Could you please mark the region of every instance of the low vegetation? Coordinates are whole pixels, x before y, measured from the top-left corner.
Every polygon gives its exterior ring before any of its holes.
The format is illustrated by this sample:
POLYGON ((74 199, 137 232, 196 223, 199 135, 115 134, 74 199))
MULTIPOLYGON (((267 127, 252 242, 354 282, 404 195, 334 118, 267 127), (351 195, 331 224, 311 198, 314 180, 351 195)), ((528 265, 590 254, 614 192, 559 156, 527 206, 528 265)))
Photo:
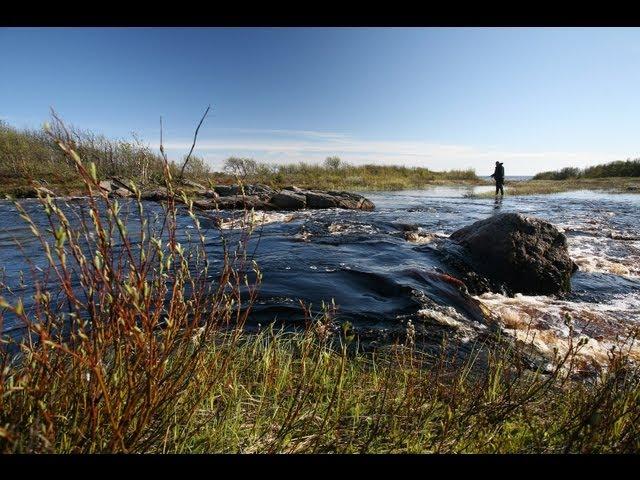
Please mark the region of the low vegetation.
MULTIPOLYGON (((554 180, 542 180, 510 181, 508 178, 505 184, 505 195, 515 196, 524 195, 547 194, 581 190, 600 190, 612 193, 640 193, 640 178, 628 177, 621 177, 617 178, 569 178, 562 181, 554 180)), ((475 198, 492 198, 495 194, 495 190, 491 189, 486 191, 469 195, 475 198)))
POLYGON ((365 191, 376 190, 397 190, 419 188, 430 185, 458 183, 463 184, 476 184, 483 183, 472 170, 455 170, 436 172, 426 168, 385 165, 351 165, 343 161, 338 157, 328 157, 323 164, 314 164, 302 162, 294 164, 283 164, 269 165, 258 163, 251 159, 230 158, 225 161, 225 172, 237 174, 246 182, 267 184, 277 188, 290 185, 311 189, 365 191))
POLYGON ((625 161, 616 161, 585 168, 581 169, 573 167, 564 168, 558 171, 549 171, 536 174, 532 180, 556 180, 579 179, 590 179, 614 177, 640 177, 640 159, 629 160, 629 159, 625 161))
POLYGON ((577 379, 574 359, 585 343, 578 341, 545 372, 524 367, 518 346, 496 339, 482 346, 462 365, 443 354, 434 358, 421 353, 410 324, 396 344, 371 352, 362 351, 351 326, 337 324, 332 305, 315 312, 305 305, 306 328, 291 332, 269 326, 256 334, 245 330, 262 276, 246 245, 254 227, 248 212, 242 212, 238 220, 242 228, 226 239, 218 229, 213 234, 222 241, 221 258, 209 259, 204 248, 206 235, 186 196, 174 188, 169 160, 162 156, 161 172, 170 194, 159 223, 152 225, 139 198, 120 204, 98 188, 97 166, 79 155, 72 137, 58 122, 49 137, 61 149, 88 196, 85 214, 73 217, 61 202, 39 191, 39 202, 49 224, 42 228, 15 202, 49 260, 32 271, 36 294, 30 299, 19 299, 8 290, 0 298, 0 331, 6 318, 18 319, 26 334, 15 341, 3 335, 0 353, 0 450, 6 452, 608 452, 640 452, 640 372, 621 348, 612 350, 608 364, 597 378, 577 379), (176 215, 187 215, 191 220, 192 241, 182 244, 176 215), (123 220, 124 210, 139 214, 140 231, 128 231, 123 220))
MULTIPOLYGON (((414 168, 372 165, 352 166, 335 157, 330 157, 322 164, 304 163, 276 165, 261 163, 249 158, 230 157, 224 163, 223 172, 213 172, 202 158, 191 156, 184 172, 184 177, 205 185, 235 183, 239 178, 245 182, 264 183, 278 189, 288 185, 329 190, 389 190, 418 188, 433 184, 452 183, 474 184, 483 182, 477 178, 473 170, 436 172, 425 168, 414 168)), ((34 181, 60 195, 71 195, 81 193, 84 187, 74 172, 74 166, 63 155, 44 130, 19 130, 0 121, 0 196, 27 197, 36 195, 33 185, 34 181)), ((70 128, 69 133, 73 147, 83 159, 94 162, 98 178, 103 179, 116 176, 131 180, 141 186, 164 184, 162 155, 154 152, 135 136, 130 140, 114 140, 82 130, 70 128)), ((174 178, 178 178, 185 158, 168 161, 168 167, 174 178)))
MULTIPOLYGON (((45 130, 19 130, 0 120, 0 196, 10 195, 17 198, 30 196, 35 197, 34 183, 50 188, 58 194, 72 194, 84 191, 84 185, 76 173, 75 168, 45 130)), ((139 185, 164 183, 163 160, 160 154, 155 153, 135 136, 132 140, 114 140, 79 129, 68 128, 69 142, 82 158, 94 164, 97 177, 101 179, 116 176, 131 179, 139 185)), ((185 171, 185 177, 193 179, 206 178, 209 174, 209 168, 201 158, 192 156, 185 171)), ((168 161, 168 168, 175 178, 179 172, 179 165, 174 161, 168 161)), ((62 131, 53 133, 58 136, 62 135, 62 131)), ((60 128, 54 123, 52 128, 60 128)))

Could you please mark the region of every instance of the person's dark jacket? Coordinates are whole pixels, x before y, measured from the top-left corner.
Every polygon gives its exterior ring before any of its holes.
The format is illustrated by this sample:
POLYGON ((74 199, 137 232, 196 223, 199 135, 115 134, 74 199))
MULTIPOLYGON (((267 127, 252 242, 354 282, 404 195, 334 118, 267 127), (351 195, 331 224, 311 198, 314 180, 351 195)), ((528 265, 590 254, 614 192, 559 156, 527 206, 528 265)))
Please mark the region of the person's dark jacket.
POLYGON ((502 163, 499 163, 495 168, 494 173, 490 176, 493 178, 498 182, 503 182, 504 180, 504 167, 502 163))

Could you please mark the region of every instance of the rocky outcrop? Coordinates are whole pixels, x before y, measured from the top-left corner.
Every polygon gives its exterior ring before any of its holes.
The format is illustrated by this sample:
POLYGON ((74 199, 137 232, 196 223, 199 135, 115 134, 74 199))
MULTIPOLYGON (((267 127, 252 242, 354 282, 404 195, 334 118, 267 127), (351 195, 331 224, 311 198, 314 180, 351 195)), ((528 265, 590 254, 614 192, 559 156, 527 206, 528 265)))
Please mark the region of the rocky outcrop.
POLYGON ((235 185, 217 185, 212 189, 220 196, 226 196, 237 195, 241 192, 239 186, 235 185))
POLYGON ((114 190, 123 189, 128 191, 133 194, 135 192, 134 191, 131 186, 131 180, 120 177, 111 177, 110 181, 111 181, 113 191, 114 190))
POLYGON ((200 209, 206 210, 221 209, 243 209, 268 210, 273 210, 274 206, 267 201, 257 196, 244 195, 232 195, 230 196, 222 197, 205 200, 198 200, 194 201, 194 206, 200 209))
POLYGON ((338 203, 338 208, 349 209, 369 210, 373 210, 375 207, 373 203, 364 197, 360 195, 348 192, 339 192, 329 191, 328 194, 333 195, 337 199, 338 203))
MULTIPOLYGON (((241 187, 237 185, 218 185, 208 188, 195 182, 184 180, 182 184, 189 188, 185 189, 197 208, 204 209, 238 209, 277 210, 324 209, 333 208, 371 210, 375 208, 374 204, 363 196, 349 192, 306 190, 293 186, 288 186, 279 191, 262 184, 251 184, 241 187)), ((121 197, 133 197, 135 193, 128 180, 120 177, 112 177, 99 183, 99 187, 110 195, 121 197)), ((160 185, 149 189, 142 189, 140 195, 142 200, 155 201, 163 201, 168 199, 168 190, 160 185)), ((176 191, 176 201, 181 202, 179 187, 176 191)))
POLYGON ((113 190, 109 192, 118 197, 124 197, 124 198, 133 196, 133 194, 130 189, 120 187, 113 190))
POLYGON ((251 208, 262 210, 286 210, 338 208, 347 209, 372 210, 376 207, 372 202, 360 195, 348 192, 326 191, 306 190, 293 186, 289 186, 277 191, 268 186, 259 184, 247 185, 241 190, 239 186, 231 185, 218 185, 209 190, 210 194, 200 195, 200 192, 195 192, 200 196, 214 197, 212 201, 199 200, 194 202, 195 206, 202 209, 228 209, 251 208))
POLYGON ((143 200, 158 201, 162 201, 168 199, 168 190, 164 187, 159 187, 152 190, 148 190, 141 193, 141 199, 143 200))
POLYGON ((518 293, 533 295, 546 295, 567 292, 571 289, 570 276, 577 270, 577 266, 568 255, 566 236, 553 225, 543 220, 516 213, 503 213, 474 223, 454 232, 441 248, 445 263, 451 267, 455 276, 463 281, 472 293, 482 293, 489 291, 511 294, 518 293))
POLYGON ((199 190, 207 190, 207 188, 201 184, 187 179, 182 179, 182 184, 188 187, 193 188, 199 190))
POLYGON ((316 192, 310 192, 312 191, 306 193, 306 202, 308 207, 314 209, 335 208, 338 206, 338 202, 336 198, 328 193, 316 192))
POLYGON ((280 209, 291 210, 304 209, 306 206, 306 198, 304 194, 295 193, 295 192, 287 190, 282 190, 282 191, 271 196, 270 201, 276 208, 280 209))

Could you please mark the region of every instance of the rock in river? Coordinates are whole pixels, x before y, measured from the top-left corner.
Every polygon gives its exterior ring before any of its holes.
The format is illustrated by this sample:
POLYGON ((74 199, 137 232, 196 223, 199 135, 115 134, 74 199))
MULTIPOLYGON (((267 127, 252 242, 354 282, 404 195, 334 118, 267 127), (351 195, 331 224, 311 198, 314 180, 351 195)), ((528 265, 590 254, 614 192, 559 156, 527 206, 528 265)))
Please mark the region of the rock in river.
POLYGON ((472 293, 481 293, 488 291, 501 292, 509 294, 519 293, 533 295, 546 295, 570 291, 571 286, 570 279, 577 266, 568 255, 566 237, 553 225, 543 220, 516 213, 503 213, 474 223, 454 232, 441 249, 445 260, 455 271, 456 276, 465 282, 472 293))
POLYGON ((304 194, 299 194, 292 191, 286 190, 282 190, 281 192, 274 194, 271 198, 270 202, 278 208, 288 210, 293 210, 302 209, 306 207, 306 198, 304 194))

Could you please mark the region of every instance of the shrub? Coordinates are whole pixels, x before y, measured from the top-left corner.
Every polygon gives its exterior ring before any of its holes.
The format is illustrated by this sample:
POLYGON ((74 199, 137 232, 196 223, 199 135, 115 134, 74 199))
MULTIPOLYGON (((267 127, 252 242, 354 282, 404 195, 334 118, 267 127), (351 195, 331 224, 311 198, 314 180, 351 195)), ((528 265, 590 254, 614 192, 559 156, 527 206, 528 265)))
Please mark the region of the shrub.
POLYGON ((342 166, 340 157, 335 156, 331 156, 333 157, 327 157, 324 162, 324 167, 330 169, 337 170, 342 166))
POLYGON ((223 168, 224 171, 231 174, 243 179, 247 178, 248 176, 255 175, 257 171, 257 163, 254 159, 246 158, 230 157, 224 161, 223 168))
POLYGON ((212 368, 211 349, 221 331, 231 332, 228 344, 235 344, 255 296, 260 273, 246 255, 246 243, 251 229, 249 220, 231 250, 222 237, 221 268, 214 272, 204 250, 205 234, 187 196, 177 194, 172 186, 167 158, 163 165, 169 197, 159 224, 151 224, 140 198, 122 205, 99 188, 95 164, 84 162, 75 149, 73 139, 59 122, 51 135, 83 181, 89 201, 82 215, 48 195, 38 195, 47 226, 32 219, 17 201, 16 207, 47 254, 47 266, 34 271, 35 294, 33 307, 26 309, 21 298, 11 302, 0 296, 0 329, 6 315, 14 315, 26 331, 19 344, 3 337, 0 356, 0 450, 30 452, 143 452, 186 441, 200 428, 194 416, 201 403, 225 377, 226 359, 212 368), (195 242, 179 243, 177 203, 183 203, 195 229, 195 242), (138 217, 138 231, 128 231, 125 213, 138 217), (52 278, 60 285, 59 291, 52 287, 52 278))

